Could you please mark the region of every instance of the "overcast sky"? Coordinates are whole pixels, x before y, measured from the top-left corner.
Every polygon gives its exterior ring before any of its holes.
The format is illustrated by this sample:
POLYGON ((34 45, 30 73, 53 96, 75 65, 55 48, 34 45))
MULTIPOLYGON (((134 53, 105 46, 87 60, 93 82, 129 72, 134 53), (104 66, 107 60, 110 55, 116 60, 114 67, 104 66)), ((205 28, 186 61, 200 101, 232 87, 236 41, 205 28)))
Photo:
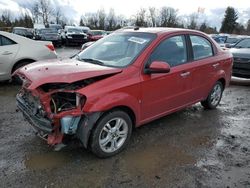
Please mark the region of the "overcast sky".
MULTIPOLYGON (((206 20, 211 26, 215 26, 219 27, 222 19, 224 15, 225 7, 230 6, 236 8, 239 13, 239 22, 246 23, 247 20, 250 19, 250 0, 219 0, 217 1, 209 0, 151 0, 51 0, 53 6, 59 5, 63 11, 66 16, 78 22, 81 15, 83 15, 88 12, 94 12, 103 7, 107 13, 110 8, 114 8, 115 12, 117 15, 121 14, 128 18, 135 14, 141 8, 147 8, 151 6, 158 8, 163 6, 167 6, 172 7, 178 10, 179 15, 184 17, 189 14, 196 12, 197 13, 199 7, 204 9, 204 13, 200 15, 200 20, 206 20)), ((6 9, 10 9, 18 14, 20 10, 29 7, 33 4, 34 0, 0 0, 0 11, 6 9)))

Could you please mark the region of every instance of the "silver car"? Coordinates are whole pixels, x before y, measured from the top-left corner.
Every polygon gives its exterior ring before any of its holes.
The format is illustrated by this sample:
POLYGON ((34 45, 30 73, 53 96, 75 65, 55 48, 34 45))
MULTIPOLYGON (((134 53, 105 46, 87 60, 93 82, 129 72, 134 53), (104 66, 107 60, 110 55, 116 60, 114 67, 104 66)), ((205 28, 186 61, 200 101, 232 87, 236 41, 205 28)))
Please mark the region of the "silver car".
POLYGON ((52 43, 48 41, 36 41, 11 33, 0 31, 0 81, 10 80, 11 78, 12 73, 19 68, 25 65, 36 61, 48 59, 53 59, 57 58, 57 55, 55 51, 54 47, 52 43))

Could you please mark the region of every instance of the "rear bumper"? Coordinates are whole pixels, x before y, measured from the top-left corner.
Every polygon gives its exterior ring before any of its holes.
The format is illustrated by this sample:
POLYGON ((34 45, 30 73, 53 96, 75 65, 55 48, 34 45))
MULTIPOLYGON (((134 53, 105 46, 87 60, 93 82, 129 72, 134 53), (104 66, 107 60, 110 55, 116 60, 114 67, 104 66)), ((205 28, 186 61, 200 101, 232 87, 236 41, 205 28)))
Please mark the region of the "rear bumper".
POLYGON ((17 95, 16 97, 17 105, 18 109, 22 112, 25 118, 30 124, 33 128, 39 132, 48 133, 52 133, 53 128, 52 126, 52 122, 50 120, 33 113, 31 109, 29 108, 25 102, 21 97, 17 95))

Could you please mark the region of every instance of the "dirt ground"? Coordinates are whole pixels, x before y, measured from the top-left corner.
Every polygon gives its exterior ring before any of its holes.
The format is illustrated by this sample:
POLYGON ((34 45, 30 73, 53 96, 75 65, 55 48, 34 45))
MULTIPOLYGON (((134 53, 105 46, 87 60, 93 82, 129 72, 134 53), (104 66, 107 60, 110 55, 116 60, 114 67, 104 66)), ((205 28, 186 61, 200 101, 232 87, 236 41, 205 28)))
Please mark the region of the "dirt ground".
MULTIPOLYGON (((0 187, 85 187, 186 187, 234 187, 241 188, 250 187, 250 81, 237 79, 233 79, 232 85, 225 90, 220 106, 214 110, 205 110, 198 104, 150 123, 135 130, 130 143, 126 150, 114 157, 107 159, 99 159, 85 149, 77 142, 73 143, 57 153, 47 146, 45 142, 36 136, 31 128, 23 118, 21 113, 16 111, 15 96, 18 90, 18 86, 7 83, 0 83, 0 187)), ((77 50, 59 49, 58 52, 61 57, 66 57, 77 50)))

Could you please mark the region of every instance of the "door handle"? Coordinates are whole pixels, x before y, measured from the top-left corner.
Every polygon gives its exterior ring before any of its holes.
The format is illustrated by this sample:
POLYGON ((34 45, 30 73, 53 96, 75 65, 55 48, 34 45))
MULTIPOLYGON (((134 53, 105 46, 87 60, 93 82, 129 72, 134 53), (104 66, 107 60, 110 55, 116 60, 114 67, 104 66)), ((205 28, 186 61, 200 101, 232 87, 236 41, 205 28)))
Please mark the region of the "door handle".
POLYGON ((217 63, 212 65, 215 69, 216 68, 221 64, 217 63))
POLYGON ((190 75, 190 72, 184 72, 180 74, 182 77, 186 77, 186 76, 190 75))
POLYGON ((1 54, 3 55, 9 55, 13 53, 9 51, 8 51, 6 51, 1 54))

